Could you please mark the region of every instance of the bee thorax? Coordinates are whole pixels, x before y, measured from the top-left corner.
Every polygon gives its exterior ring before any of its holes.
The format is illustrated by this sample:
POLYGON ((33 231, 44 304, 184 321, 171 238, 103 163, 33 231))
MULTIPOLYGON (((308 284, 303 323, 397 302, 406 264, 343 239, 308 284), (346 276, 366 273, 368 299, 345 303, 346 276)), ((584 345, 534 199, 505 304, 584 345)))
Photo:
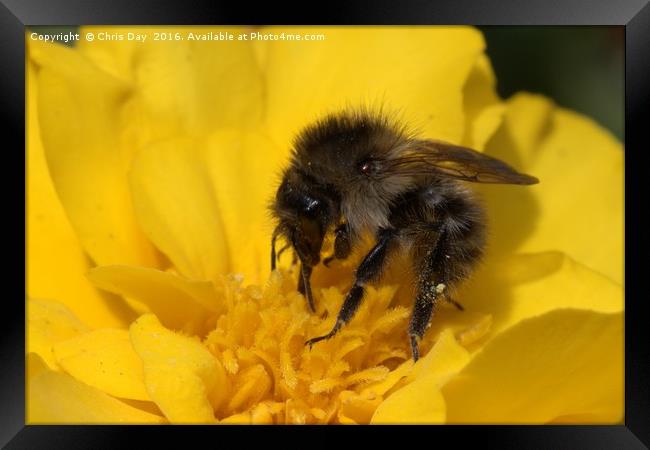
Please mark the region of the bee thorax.
POLYGON ((364 198, 360 195, 351 196, 348 200, 343 202, 341 206, 343 215, 347 220, 353 234, 357 235, 361 235, 364 230, 374 234, 381 228, 390 228, 390 223, 388 218, 389 208, 385 201, 368 197, 364 198))

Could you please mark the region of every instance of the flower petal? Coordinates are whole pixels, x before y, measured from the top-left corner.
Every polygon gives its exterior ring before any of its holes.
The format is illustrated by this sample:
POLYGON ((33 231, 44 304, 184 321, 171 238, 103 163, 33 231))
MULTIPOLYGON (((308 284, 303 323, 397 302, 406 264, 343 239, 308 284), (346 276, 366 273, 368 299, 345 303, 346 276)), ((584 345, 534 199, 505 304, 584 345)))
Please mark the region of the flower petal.
POLYGON ((130 175, 131 190, 138 219, 146 234, 169 258, 181 274, 194 279, 209 280, 226 271, 228 263, 227 245, 225 241, 223 222, 219 214, 219 207, 213 191, 202 153, 202 142, 187 138, 161 142, 142 150, 134 161, 130 175))
POLYGON ((26 212, 27 216, 26 261, 27 295, 33 298, 45 298, 56 299, 69 307, 84 322, 94 327, 107 326, 124 326, 134 318, 131 310, 122 300, 103 295, 88 282, 83 275, 89 267, 89 262, 73 230, 54 189, 45 158, 40 136, 38 117, 36 74, 32 63, 28 62, 27 114, 27 161, 26 212))
POLYGON ((134 77, 133 62, 138 48, 144 43, 133 40, 99 39, 99 34, 104 32, 104 36, 114 36, 119 33, 125 35, 129 32, 137 31, 131 26, 124 27, 120 26, 81 26, 78 33, 84 37, 87 33, 91 33, 98 38, 93 40, 82 39, 77 42, 74 47, 77 52, 85 58, 92 62, 95 66, 113 77, 129 83, 133 83, 134 77))
POLYGON ((225 130, 210 135, 205 146, 206 156, 206 169, 209 173, 222 222, 230 256, 229 272, 243 274, 247 282, 262 283, 266 280, 270 267, 268 261, 270 249, 270 237, 274 229, 268 213, 268 204, 273 198, 277 188, 278 176, 284 164, 284 153, 267 138, 259 134, 225 130))
POLYGON ((45 361, 39 354, 32 352, 28 352, 26 360, 26 380, 29 382, 33 377, 50 369, 45 361))
POLYGON ((470 353, 458 343, 451 329, 446 329, 440 335, 432 349, 422 358, 416 363, 406 381, 416 380, 425 377, 436 376, 440 384, 452 375, 456 374, 470 361, 470 353))
POLYGON ((496 337, 455 377, 441 389, 447 404, 447 419, 449 423, 545 423, 563 416, 593 415, 595 421, 603 423, 621 423, 623 416, 623 313, 606 314, 590 311, 566 309, 553 311, 538 317, 525 320, 496 337))
POLYGON ((523 243, 521 251, 531 252, 554 248, 562 250, 577 260, 621 283, 623 276, 623 151, 621 145, 613 136, 590 119, 565 109, 557 109, 554 114, 552 130, 538 149, 535 162, 531 169, 544 183, 532 189, 539 199, 540 210, 536 232, 523 243))
POLYGON ((216 358, 203 346, 199 340, 177 334, 164 328, 153 314, 145 314, 130 326, 130 335, 133 346, 143 362, 146 388, 150 396, 172 423, 215 423, 213 408, 218 408, 229 392, 225 372, 216 358))
POLYGON ((262 77, 254 55, 253 45, 250 41, 202 40, 192 40, 189 36, 206 36, 230 33, 236 35, 248 30, 241 27, 115 27, 97 26, 82 28, 81 32, 121 34, 126 38, 122 41, 80 42, 79 51, 107 72, 127 81, 132 85, 135 102, 132 119, 137 126, 141 142, 149 142, 182 134, 197 136, 204 135, 220 127, 254 127, 259 123, 262 109, 262 77), (128 41, 128 33, 147 36, 144 42, 128 41), (177 35, 185 38, 181 40, 174 39, 177 35))
POLYGON ((385 379, 377 382, 370 383, 361 389, 361 395, 367 398, 371 398, 379 396, 383 396, 395 386, 413 370, 413 362, 410 358, 388 374, 385 379))
POLYGON ((110 396, 99 390, 74 379, 68 375, 46 370, 33 377, 28 383, 27 396, 27 424, 106 424, 117 423, 140 424, 155 424, 164 422, 163 418, 132 407, 110 396))
POLYGON ((444 423, 446 411, 444 400, 438 388, 450 378, 457 373, 469 362, 470 358, 468 351, 458 344, 451 329, 447 329, 441 332, 432 349, 422 358, 417 362, 398 388, 379 406, 372 418, 371 423, 444 423))
POLYGON ((499 134, 491 144, 489 150, 504 156, 509 155, 508 160, 517 165, 527 169, 532 166, 535 156, 540 144, 546 137, 549 132, 555 107, 552 101, 544 96, 522 92, 518 92, 507 100, 503 123, 499 134))
POLYGON ((372 417, 371 424, 436 424, 445 422, 445 402, 439 390, 439 384, 436 376, 425 376, 407 385, 396 392, 379 405, 372 417))
POLYGON ((339 393, 340 406, 337 415, 338 422, 341 424, 367 424, 370 420, 374 412, 381 403, 381 397, 367 398, 349 390, 345 390, 339 393))
POLYGON ((261 33, 284 33, 324 34, 325 41, 271 41, 264 45, 266 83, 267 103, 265 117, 270 134, 280 147, 289 149, 293 134, 320 115, 346 107, 364 105, 385 106, 388 111, 398 111, 404 120, 427 136, 459 143, 463 135, 463 104, 462 89, 472 67, 484 48, 482 36, 477 30, 467 27, 428 27, 406 28, 358 27, 321 27, 317 28, 274 27, 262 29, 261 33))
POLYGON ((50 369, 58 369, 58 366, 52 348, 55 343, 75 337, 91 330, 82 322, 63 304, 49 300, 29 299, 27 303, 27 337, 26 344, 28 353, 34 353, 41 357, 50 369))
POLYGON ((476 273, 461 289, 459 296, 467 310, 489 310, 493 317, 492 331, 493 336, 527 318, 537 316, 559 308, 576 308, 608 313, 623 311, 624 301, 622 287, 604 276, 557 252, 516 255, 500 262, 491 262, 476 273))
POLYGON ((54 345, 54 354, 58 363, 65 371, 76 379, 116 397, 146 401, 151 400, 145 388, 142 362, 132 347, 127 330, 115 329, 103 329, 90 332, 65 341, 60 342, 54 345))
POLYGON ((130 157, 129 149, 122 146, 120 140, 121 131, 119 122, 122 107, 129 94, 128 86, 98 69, 73 50, 59 45, 47 45, 29 39, 29 57, 37 68, 38 106, 41 134, 50 172, 60 199, 83 246, 96 263, 103 264, 121 263, 154 266, 158 264, 155 250, 142 234, 135 221, 125 177, 130 157))
POLYGON ((213 134, 202 140, 180 139, 161 142, 142 150, 134 162, 130 179, 137 215, 146 233, 171 260, 183 275, 193 279, 214 280, 218 275, 230 272, 243 273, 249 281, 262 281, 262 273, 266 273, 269 241, 272 229, 267 212, 267 205, 273 194, 275 177, 281 165, 279 151, 268 139, 256 134, 224 130, 213 134))
POLYGON ((153 269, 128 266, 101 266, 91 270, 88 274, 89 279, 98 287, 114 293, 138 300, 144 304, 169 328, 183 330, 189 333, 198 332, 196 328, 209 312, 215 312, 219 310, 219 305, 212 282, 194 281, 188 280, 174 274, 153 269))
POLYGON ((471 71, 463 89, 463 101, 465 116, 465 125, 464 136, 462 141, 463 145, 482 151, 486 143, 501 125, 505 108, 496 92, 496 81, 494 73, 487 55, 481 54, 471 71))
POLYGON ((620 283, 623 275, 623 153, 621 144, 612 135, 589 118, 565 109, 554 107, 547 99, 527 94, 519 94, 509 101, 504 127, 487 146, 487 152, 505 160, 540 179, 540 185, 527 187, 481 186, 488 199, 488 209, 496 243, 503 252, 506 245, 523 252, 559 250, 620 283))

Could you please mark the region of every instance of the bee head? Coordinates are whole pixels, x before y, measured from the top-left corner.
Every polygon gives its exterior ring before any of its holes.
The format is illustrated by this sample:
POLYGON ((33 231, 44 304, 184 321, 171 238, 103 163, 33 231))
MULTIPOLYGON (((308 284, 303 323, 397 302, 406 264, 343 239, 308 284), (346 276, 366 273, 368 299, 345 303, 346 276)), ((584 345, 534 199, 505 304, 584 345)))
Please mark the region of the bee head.
POLYGON ((285 176, 277 191, 272 210, 279 222, 275 232, 284 237, 294 248, 300 260, 304 265, 313 266, 319 263, 321 250, 324 238, 331 221, 331 209, 330 201, 311 185, 308 180, 293 172, 288 172, 285 176))

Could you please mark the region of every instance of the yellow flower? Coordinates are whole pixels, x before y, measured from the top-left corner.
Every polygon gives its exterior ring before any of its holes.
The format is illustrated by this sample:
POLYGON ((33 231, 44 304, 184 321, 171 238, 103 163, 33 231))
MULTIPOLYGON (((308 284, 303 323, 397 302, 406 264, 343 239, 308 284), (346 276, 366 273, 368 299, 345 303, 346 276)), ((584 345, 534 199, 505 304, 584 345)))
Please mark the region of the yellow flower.
POLYGON ((621 144, 591 120, 533 94, 521 93, 503 102, 495 93, 495 81, 480 32, 466 27, 370 28, 265 28, 255 32, 324 35, 319 41, 153 41, 155 33, 251 32, 246 28, 92 28, 80 32, 147 33, 147 42, 107 40, 81 41, 74 49, 28 40, 27 297, 28 423, 613 423, 623 421, 622 158, 621 144), (278 271, 269 274, 268 257, 272 227, 265 209, 296 132, 320 114, 356 104, 384 105, 427 136, 477 148, 541 179, 536 187, 474 186, 485 198, 491 229, 488 253, 481 267, 462 288, 458 298, 467 310, 440 307, 421 345, 423 357, 413 365, 405 333, 412 303, 401 270, 406 261, 396 261, 381 284, 372 289, 353 320, 336 336, 309 349, 303 341, 330 330, 360 254, 330 269, 316 268, 313 283, 318 310, 312 315, 296 288, 296 270, 286 260, 278 271))

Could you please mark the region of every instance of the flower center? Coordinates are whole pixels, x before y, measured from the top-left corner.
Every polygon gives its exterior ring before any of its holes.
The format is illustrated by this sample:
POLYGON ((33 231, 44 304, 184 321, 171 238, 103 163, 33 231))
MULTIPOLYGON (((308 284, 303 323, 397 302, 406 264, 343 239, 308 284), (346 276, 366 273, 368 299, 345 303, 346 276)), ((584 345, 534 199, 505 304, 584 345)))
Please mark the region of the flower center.
POLYGON ((343 294, 335 287, 324 289, 319 297, 317 314, 310 314, 303 297, 296 292, 294 276, 288 271, 278 271, 273 273, 263 289, 253 286, 242 288, 232 279, 224 294, 228 310, 216 320, 216 325, 205 340, 205 345, 221 362, 231 382, 229 399, 217 413, 218 417, 226 417, 256 407, 276 416, 275 421, 294 423, 327 423, 342 416, 341 407, 343 402, 362 403, 351 419, 358 422, 368 422, 381 397, 367 394, 361 398, 361 386, 384 380, 390 371, 409 358, 405 332, 410 311, 403 307, 388 307, 395 291, 394 287, 369 288, 368 297, 351 322, 331 339, 314 345, 312 349, 304 345, 308 338, 330 329, 343 300, 343 294))

